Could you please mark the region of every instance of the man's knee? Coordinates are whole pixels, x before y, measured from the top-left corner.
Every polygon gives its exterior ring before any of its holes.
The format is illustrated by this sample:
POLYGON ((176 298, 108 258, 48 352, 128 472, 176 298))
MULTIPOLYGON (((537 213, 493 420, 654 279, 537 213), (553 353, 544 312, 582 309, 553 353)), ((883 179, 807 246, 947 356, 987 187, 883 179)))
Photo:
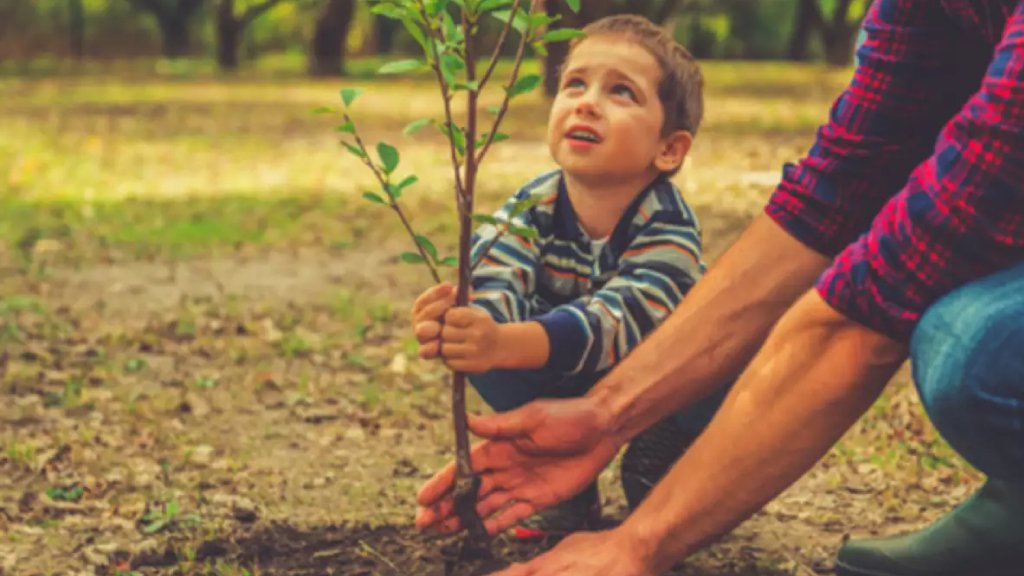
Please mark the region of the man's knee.
POLYGON ((997 476, 1013 476, 1024 481, 1024 391, 1024 299, 998 285, 993 290, 983 282, 956 291, 932 306, 921 319, 911 341, 911 355, 916 383, 926 410, 943 437, 970 462, 985 472, 997 476))

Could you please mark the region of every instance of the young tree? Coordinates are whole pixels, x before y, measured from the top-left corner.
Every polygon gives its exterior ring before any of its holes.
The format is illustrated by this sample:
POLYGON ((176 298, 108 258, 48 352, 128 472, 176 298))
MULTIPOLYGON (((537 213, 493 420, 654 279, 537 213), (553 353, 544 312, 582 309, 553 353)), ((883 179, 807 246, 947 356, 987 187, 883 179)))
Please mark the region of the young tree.
POLYGON ((250 23, 278 4, 281 0, 264 0, 249 5, 240 15, 236 15, 236 0, 220 0, 217 10, 217 61, 220 68, 225 71, 232 71, 238 68, 238 49, 241 35, 250 23))
MULTIPOLYGON (((350 112, 361 91, 351 88, 341 90, 343 123, 336 129, 351 138, 342 143, 373 172, 380 186, 380 192, 367 192, 364 196, 368 201, 387 207, 397 215, 416 246, 416 252, 403 253, 402 261, 427 264, 436 283, 441 280, 439 269, 445 266, 458 266, 457 306, 467 305, 472 272, 486 251, 470 262, 470 241, 474 222, 492 223, 504 234, 530 236, 533 230, 518 228, 509 221, 499 221, 490 215, 474 213, 474 193, 478 168, 493 145, 508 137, 498 130, 513 98, 532 91, 543 82, 539 75, 520 75, 520 67, 528 45, 543 54, 548 43, 565 41, 581 34, 576 28, 548 29, 560 17, 546 12, 540 0, 378 0, 373 7, 374 13, 401 22, 423 50, 424 57, 388 63, 379 70, 379 74, 394 74, 426 69, 433 70, 439 88, 443 107, 443 119, 423 119, 415 121, 406 128, 406 134, 432 124, 448 139, 454 184, 454 199, 459 219, 459 247, 457 256, 442 257, 431 240, 415 232, 400 204, 401 196, 418 180, 414 174, 400 180, 396 174, 401 154, 390 144, 381 141, 375 145, 376 159, 358 132, 350 112), (501 48, 515 32, 519 37, 514 62, 502 89, 504 94, 500 106, 492 110, 489 129, 483 130, 478 115, 481 95, 493 81, 501 48), (486 17, 496 18, 504 23, 498 42, 483 69, 478 71, 478 36, 480 21, 486 17), (458 96, 466 98, 465 118, 460 121, 453 112, 452 101, 458 96)), ((486 540, 486 532, 475 510, 479 480, 471 470, 465 404, 465 375, 457 372, 452 374, 452 408, 456 445, 457 477, 454 498, 457 513, 469 531, 468 550, 478 549, 478 545, 486 540)), ((575 13, 580 10, 580 0, 565 0, 575 13)), ((529 207, 528 201, 512 212, 516 214, 529 207)))
POLYGON ((85 51, 85 12, 83 4, 83 0, 69 0, 69 20, 70 52, 75 59, 80 59, 84 57, 85 51))

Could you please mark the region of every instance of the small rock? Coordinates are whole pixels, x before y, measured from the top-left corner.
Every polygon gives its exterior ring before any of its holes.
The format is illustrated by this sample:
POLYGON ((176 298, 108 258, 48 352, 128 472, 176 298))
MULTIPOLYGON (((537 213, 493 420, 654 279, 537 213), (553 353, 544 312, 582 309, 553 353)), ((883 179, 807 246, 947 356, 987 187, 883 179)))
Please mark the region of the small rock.
POLYGON ((393 357, 389 367, 389 369, 393 374, 403 375, 408 372, 408 360, 404 353, 398 353, 393 357))
POLYGON ((366 435, 362 428, 358 426, 354 426, 347 429, 344 435, 344 440, 350 441, 357 442, 365 440, 366 435))
POLYGON ((214 451, 214 447, 207 445, 201 445, 194 448, 191 452, 189 457, 190 461, 198 465, 202 465, 204 466, 210 464, 214 451))

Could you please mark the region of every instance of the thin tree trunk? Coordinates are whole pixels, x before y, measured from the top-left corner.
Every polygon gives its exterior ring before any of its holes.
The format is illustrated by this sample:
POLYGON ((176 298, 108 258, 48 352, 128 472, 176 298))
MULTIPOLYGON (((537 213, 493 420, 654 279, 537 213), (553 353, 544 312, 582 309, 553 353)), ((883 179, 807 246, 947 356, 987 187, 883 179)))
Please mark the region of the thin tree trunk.
POLYGON ((816 11, 816 0, 799 0, 796 10, 796 18, 793 33, 790 41, 788 53, 791 60, 798 61, 805 61, 808 57, 810 42, 817 23, 815 15, 820 13, 816 11))
POLYGON ((186 56, 190 53, 190 34, 187 17, 183 17, 179 14, 175 13, 158 18, 158 23, 161 30, 163 41, 163 55, 168 58, 173 59, 186 56))
POLYGON ((327 0, 324 10, 317 18, 309 58, 309 71, 312 76, 330 76, 343 74, 345 65, 344 58, 345 53, 344 46, 348 31, 353 18, 354 8, 354 0, 327 0))
POLYGON ((84 41, 85 35, 85 14, 83 4, 83 0, 69 0, 70 44, 71 55, 76 59, 80 59, 84 57, 85 51, 84 41))
POLYGON ((234 15, 234 0, 221 0, 217 11, 217 60, 219 68, 225 71, 232 71, 237 69, 239 64, 238 49, 240 26, 234 15))

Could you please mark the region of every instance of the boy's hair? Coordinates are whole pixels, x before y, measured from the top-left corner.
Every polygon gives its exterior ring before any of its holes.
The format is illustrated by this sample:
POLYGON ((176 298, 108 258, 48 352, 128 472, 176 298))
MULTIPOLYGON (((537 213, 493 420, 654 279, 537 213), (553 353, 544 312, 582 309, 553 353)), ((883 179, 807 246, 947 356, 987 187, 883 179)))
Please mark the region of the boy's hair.
POLYGON ((645 48, 659 63, 663 75, 658 87, 658 96, 663 106, 665 119, 662 128, 662 135, 666 136, 677 130, 685 130, 696 136, 703 114, 703 77, 699 66, 691 53, 673 39, 669 34, 646 18, 632 14, 622 14, 603 18, 583 27, 584 37, 573 40, 570 46, 570 53, 584 38, 602 35, 623 36, 645 48))

